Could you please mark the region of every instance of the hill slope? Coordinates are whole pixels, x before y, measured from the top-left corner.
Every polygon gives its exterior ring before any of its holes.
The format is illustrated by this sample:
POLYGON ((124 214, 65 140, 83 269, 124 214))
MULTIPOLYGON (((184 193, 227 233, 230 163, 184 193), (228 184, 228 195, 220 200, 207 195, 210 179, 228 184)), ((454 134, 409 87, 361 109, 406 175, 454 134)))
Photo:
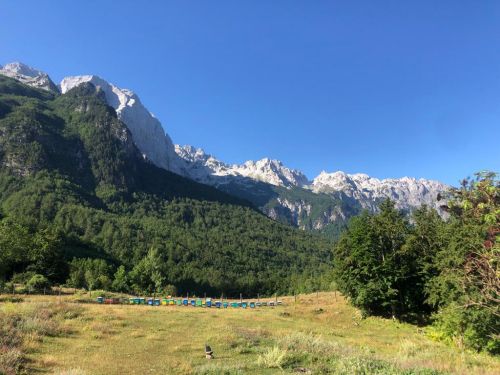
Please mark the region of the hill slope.
MULTIPOLYGON (((61 95, 29 87, 9 78, 0 76, 0 207, 2 215, 13 218, 34 231, 46 227, 56 228, 63 236, 65 258, 88 256, 104 258, 113 268, 121 264, 134 271, 154 248, 162 284, 174 284, 181 291, 239 293, 286 291, 298 276, 317 274, 330 260, 330 245, 325 240, 282 225, 262 215, 246 201, 159 168, 144 158, 135 145, 128 129, 117 117, 116 112, 106 104, 104 92, 90 83, 85 83, 61 95)), ((26 265, 21 261, 12 266, 9 272, 22 271, 26 265)), ((68 276, 62 271, 58 278, 68 276)))
POLYGON ((333 173, 323 172, 311 181, 300 171, 288 168, 279 161, 266 158, 256 161, 248 161, 240 165, 229 165, 191 146, 175 146, 160 122, 142 103, 138 96, 132 90, 120 88, 95 75, 72 76, 64 78, 57 88, 46 74, 21 63, 11 63, 0 69, 0 73, 35 87, 58 93, 65 93, 81 84, 90 83, 101 89, 107 104, 115 109, 118 117, 130 130, 133 141, 143 155, 155 165, 198 182, 214 186, 222 190, 249 200, 264 213, 270 217, 303 229, 323 232, 333 237, 345 226, 347 220, 364 209, 376 212, 381 201, 387 198, 394 200, 398 209, 409 212, 423 204, 438 208, 437 195, 449 187, 436 181, 411 178, 387 179, 381 180, 362 174, 347 174, 340 171, 333 173))

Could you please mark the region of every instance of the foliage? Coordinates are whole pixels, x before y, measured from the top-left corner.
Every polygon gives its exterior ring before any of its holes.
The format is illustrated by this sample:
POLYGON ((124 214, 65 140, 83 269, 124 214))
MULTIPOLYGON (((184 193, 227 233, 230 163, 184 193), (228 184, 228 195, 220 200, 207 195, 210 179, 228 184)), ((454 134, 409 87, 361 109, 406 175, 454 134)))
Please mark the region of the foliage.
POLYGON ((487 172, 477 173, 474 180, 467 179, 463 181, 461 187, 450 191, 450 199, 446 207, 452 216, 446 232, 448 245, 439 251, 436 258, 437 275, 428 284, 429 301, 441 308, 436 317, 436 326, 444 336, 468 347, 478 350, 485 350, 496 354, 500 354, 500 243, 499 239, 500 229, 500 183, 495 173, 487 172))
POLYGON ((38 292, 50 287, 51 286, 49 281, 45 276, 38 274, 36 274, 31 277, 27 283, 27 286, 30 291, 33 291, 38 292))
POLYGON ((402 317, 410 313, 420 313, 424 308, 422 303, 423 287, 421 276, 422 266, 418 263, 420 249, 416 246, 407 246, 406 239, 412 229, 401 213, 396 210, 393 203, 388 200, 380 205, 380 213, 373 215, 366 212, 359 216, 352 219, 346 233, 342 235, 334 250, 335 255, 334 260, 336 281, 339 288, 345 295, 349 297, 354 305, 360 308, 366 313, 402 317))
POLYGON ((3 217, 0 221, 0 251, 0 279, 9 280, 14 273, 31 272, 42 274, 52 282, 92 289, 105 287, 136 292, 155 292, 171 284, 181 293, 244 295, 284 293, 293 288, 308 291, 326 283, 315 279, 329 278, 331 257, 330 243, 321 237, 290 228, 265 217, 247 201, 156 167, 144 159, 133 143, 128 128, 118 120, 113 109, 106 105, 102 92, 90 84, 81 85, 63 95, 46 95, 6 77, 0 77, 0 211, 3 217))
POLYGON ((411 225, 405 221, 389 202, 383 203, 380 214, 372 215, 366 213, 353 219, 335 247, 335 279, 341 291, 350 298, 353 304, 369 314, 386 315, 397 315, 402 318, 427 317, 434 312, 436 336, 469 348, 498 354, 500 346, 500 280, 499 276, 500 250, 499 244, 500 224, 500 184, 494 173, 478 173, 475 180, 464 180, 461 187, 450 191, 446 208, 451 216, 446 223, 433 210, 423 207, 413 213, 411 225))
POLYGON ((89 290, 104 289, 110 289, 111 285, 111 271, 110 267, 104 259, 92 259, 88 258, 84 259, 75 259, 70 262, 70 272, 68 282, 69 285, 75 288, 84 288, 89 290))
POLYGON ((259 356, 257 362, 260 366, 270 368, 278 368, 282 369, 286 364, 288 360, 288 353, 285 349, 281 349, 277 346, 273 346, 275 347, 270 348, 265 352, 259 356))
POLYGON ((112 284, 112 290, 116 292, 125 292, 129 290, 129 282, 127 273, 125 268, 123 265, 119 266, 116 272, 115 272, 112 284))

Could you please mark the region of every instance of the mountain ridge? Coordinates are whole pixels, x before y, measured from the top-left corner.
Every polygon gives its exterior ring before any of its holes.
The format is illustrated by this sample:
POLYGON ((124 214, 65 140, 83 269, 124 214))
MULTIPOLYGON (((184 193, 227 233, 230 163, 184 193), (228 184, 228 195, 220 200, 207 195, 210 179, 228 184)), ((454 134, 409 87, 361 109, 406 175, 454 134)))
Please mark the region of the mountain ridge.
MULTIPOLYGON (((84 82, 61 95, 28 86, 14 79, 0 75, 0 220, 2 225, 25 228, 28 236, 49 231, 54 234, 54 255, 60 266, 50 277, 52 282, 67 282, 73 258, 101 259, 109 270, 108 278, 100 285, 105 288, 117 267, 124 266, 130 277, 130 291, 147 291, 174 284, 179 293, 212 293, 228 295, 287 292, 296 278, 317 279, 318 269, 328 275, 331 256, 331 243, 322 237, 301 231, 270 219, 257 210, 250 202, 156 166, 138 150, 126 125, 118 117, 114 108, 108 105, 104 91, 90 82, 84 82), (154 281, 148 264, 155 264, 154 281)), ((30 252, 23 247, 17 248, 7 263, 0 264, 0 279, 10 279, 14 273, 33 271, 46 274, 45 254, 32 265, 30 252)))
POLYGON ((29 85, 54 92, 54 86, 57 92, 64 94, 73 88, 89 82, 102 89, 108 104, 115 109, 118 117, 130 130, 134 142, 144 157, 157 166, 204 184, 211 185, 236 196, 248 199, 267 215, 301 228, 321 230, 330 223, 344 223, 353 215, 364 209, 375 212, 382 200, 388 198, 394 200, 398 209, 405 211, 410 211, 423 204, 438 208, 437 195, 450 187, 438 181, 408 177, 380 179, 360 173, 350 174, 340 171, 329 173, 324 171, 310 181, 301 171, 289 168, 280 161, 268 158, 237 164, 228 164, 201 150, 190 145, 182 146, 174 144, 160 122, 142 103, 139 98, 133 91, 121 88, 95 75, 71 76, 64 78, 58 87, 54 85, 47 74, 20 63, 12 63, 0 70, 0 74, 7 75, 29 85), (325 196, 331 197, 331 204, 321 204, 322 212, 311 218, 313 222, 307 222, 308 215, 303 213, 317 211, 311 202, 319 200, 310 194, 321 194, 321 202, 325 196), (339 212, 339 202, 344 208, 339 212), (294 190, 291 195, 285 190, 294 190), (296 200, 290 200, 292 194, 296 200))

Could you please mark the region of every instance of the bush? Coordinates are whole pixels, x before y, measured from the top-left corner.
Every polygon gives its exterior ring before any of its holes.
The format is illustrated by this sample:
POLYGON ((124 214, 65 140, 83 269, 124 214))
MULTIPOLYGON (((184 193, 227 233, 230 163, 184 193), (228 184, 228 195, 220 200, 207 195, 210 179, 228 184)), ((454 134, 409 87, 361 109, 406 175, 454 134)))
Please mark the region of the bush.
POLYGON ((18 284, 25 284, 36 274, 33 272, 28 271, 28 272, 21 273, 17 273, 12 276, 11 281, 12 282, 18 284))
POLYGON ((173 285, 167 285, 163 287, 162 291, 164 295, 168 295, 175 296, 177 295, 177 288, 173 285))
POLYGON ((500 331, 500 323, 497 317, 487 310, 479 308, 473 308, 465 309, 453 303, 442 309, 435 317, 434 327, 436 331, 435 336, 446 341, 451 341, 460 347, 467 347, 479 351, 483 350, 496 355, 500 354, 500 337, 494 333, 500 331))
POLYGON ((50 288, 50 283, 48 279, 44 276, 39 274, 34 274, 28 281, 26 285, 30 291, 42 291, 45 289, 50 288))
POLYGON ((270 348, 264 353, 258 357, 258 365, 263 367, 272 368, 278 368, 282 369, 286 365, 288 361, 288 350, 280 349, 277 345, 272 348, 270 348))
POLYGON ((4 285, 4 292, 7 293, 12 293, 15 288, 15 286, 13 282, 6 282, 4 285))

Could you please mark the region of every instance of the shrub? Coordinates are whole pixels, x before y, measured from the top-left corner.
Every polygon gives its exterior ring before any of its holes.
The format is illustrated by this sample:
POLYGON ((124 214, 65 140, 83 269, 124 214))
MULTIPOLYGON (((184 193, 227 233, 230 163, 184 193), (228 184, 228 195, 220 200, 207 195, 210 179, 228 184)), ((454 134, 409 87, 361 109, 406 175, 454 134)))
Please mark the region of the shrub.
POLYGON ((26 271, 28 272, 21 273, 17 273, 12 276, 11 281, 11 282, 19 284, 26 284, 35 274, 34 272, 26 271))
POLYGON ((436 337, 451 341, 460 347, 464 346, 479 351, 484 350, 492 354, 500 354, 500 337, 494 332, 499 332, 500 328, 500 323, 498 317, 487 310, 479 308, 475 308, 464 309, 454 303, 442 309, 435 317, 434 327, 437 332, 436 337))
POLYGON ((169 295, 173 296, 177 295, 177 288, 173 285, 167 284, 169 285, 165 285, 162 289, 163 294, 165 295, 169 295))
POLYGON ((7 293, 12 293, 15 288, 15 284, 12 282, 6 282, 4 285, 4 292, 7 293))
POLYGON ((287 350, 281 349, 277 346, 273 346, 275 347, 270 348, 265 352, 258 357, 258 365, 263 367, 272 368, 278 368, 282 369, 287 363, 289 358, 287 350))
POLYGON ((34 291, 42 291, 45 289, 50 288, 50 283, 48 279, 44 276, 39 274, 35 274, 28 280, 27 284, 26 284, 29 290, 34 291))

